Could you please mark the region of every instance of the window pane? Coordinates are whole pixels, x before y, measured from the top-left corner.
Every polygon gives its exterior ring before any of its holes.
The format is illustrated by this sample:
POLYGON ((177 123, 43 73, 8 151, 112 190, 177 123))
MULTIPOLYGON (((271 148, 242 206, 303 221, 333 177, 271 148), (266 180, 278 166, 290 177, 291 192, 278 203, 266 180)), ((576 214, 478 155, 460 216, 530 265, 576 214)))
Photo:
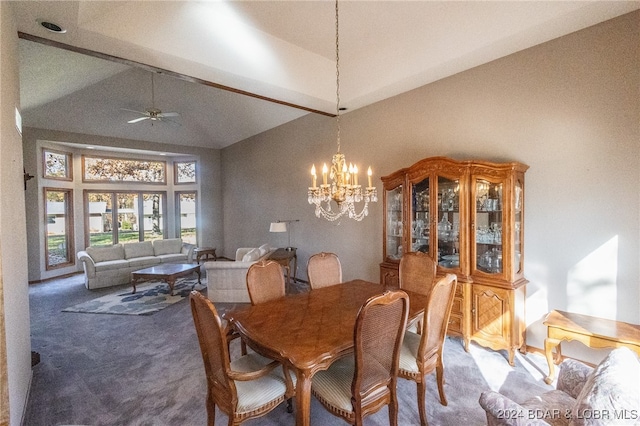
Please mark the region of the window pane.
POLYGON ((84 181, 123 182, 134 182, 165 183, 165 162, 140 160, 133 160, 110 158, 83 157, 84 181))
POLYGON ((186 183, 196 183, 196 161, 189 161, 187 162, 175 162, 175 181, 177 184, 186 183))
POLYGON ((72 264, 72 257, 71 253, 73 249, 70 235, 72 218, 69 213, 70 200, 71 194, 71 190, 53 190, 45 189, 46 207, 46 242, 45 246, 46 252, 46 269, 63 265, 72 264))
POLYGON ((100 193, 90 192, 87 194, 89 217, 89 246, 104 245, 109 245, 113 244, 113 218, 112 214, 113 210, 113 193, 100 193))
POLYGON ((180 235, 184 242, 193 244, 197 244, 196 231, 196 192, 192 193, 180 193, 178 197, 178 216, 180 235))
POLYGON ((145 193, 143 196, 144 222, 143 221, 144 240, 150 240, 163 239, 164 235, 163 206, 163 196, 159 193, 145 193))
POLYGON ((71 176, 71 154, 46 150, 43 151, 44 163, 43 167, 44 173, 44 177, 52 179, 57 179, 70 180, 71 176))
POLYGON ((118 202, 117 206, 118 234, 118 242, 123 243, 139 241, 139 231, 138 198, 138 194, 134 193, 118 193, 116 197, 118 202))

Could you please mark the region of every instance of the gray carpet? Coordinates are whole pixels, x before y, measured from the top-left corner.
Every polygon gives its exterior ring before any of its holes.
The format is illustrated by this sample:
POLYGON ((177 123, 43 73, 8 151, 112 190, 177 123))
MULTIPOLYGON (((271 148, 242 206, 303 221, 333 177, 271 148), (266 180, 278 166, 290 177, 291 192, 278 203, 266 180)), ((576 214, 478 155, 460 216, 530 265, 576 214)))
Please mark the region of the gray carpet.
MULTIPOLYGON (((84 288, 81 275, 30 286, 32 349, 40 354, 42 360, 33 369, 33 378, 24 424, 29 426, 80 425, 206 425, 204 370, 188 302, 184 300, 150 316, 108 315, 62 312, 64 308, 112 292, 114 288, 90 291, 84 288)), ((446 407, 439 404, 434 374, 428 379, 427 414, 430 425, 481 425, 486 423, 484 413, 477 401, 481 392, 487 389, 499 391, 519 401, 550 389, 542 380, 547 370, 545 359, 539 354, 517 355, 515 368, 509 367, 505 352, 495 352, 473 344, 467 354, 458 338, 448 338, 445 347, 445 390, 449 403, 446 407)), ((399 379, 399 425, 419 425, 415 384, 399 379)), ((248 421, 246 425, 295 425, 295 418, 282 405, 265 417, 248 421)), ((312 425, 341 425, 346 423, 329 414, 316 400, 312 399, 312 425)), ((366 425, 388 425, 388 414, 385 408, 365 420, 366 425)), ((215 424, 227 424, 227 417, 218 411, 215 424)), ((219 310, 232 309, 234 304, 218 304, 219 310)), ((238 352, 237 341, 233 345, 233 352, 238 352)))

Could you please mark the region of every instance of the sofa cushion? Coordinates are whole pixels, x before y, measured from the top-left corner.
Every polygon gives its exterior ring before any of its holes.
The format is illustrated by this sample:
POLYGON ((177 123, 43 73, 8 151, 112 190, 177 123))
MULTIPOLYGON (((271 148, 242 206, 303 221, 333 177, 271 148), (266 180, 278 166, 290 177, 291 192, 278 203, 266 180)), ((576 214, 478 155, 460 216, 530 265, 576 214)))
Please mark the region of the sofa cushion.
POLYGON ((103 261, 95 264, 96 272, 100 272, 119 269, 124 269, 129 267, 129 261, 123 259, 115 260, 103 261))
POLYGON ((622 347, 613 350, 596 368, 583 387, 572 410, 572 420, 571 425, 585 425, 606 424, 613 419, 597 418, 593 416, 601 416, 607 413, 611 416, 617 414, 627 416, 616 420, 616 424, 639 424, 637 419, 640 397, 640 362, 636 354, 626 347, 622 347), (635 419, 629 419, 635 414, 635 419))
POLYGON ((145 256, 133 258, 128 260, 129 265, 128 266, 132 268, 141 269, 152 266, 157 265, 161 263, 161 258, 154 256, 145 256))
POLYGON ((89 254, 89 256, 93 259, 94 263, 117 260, 123 260, 125 257, 124 247, 120 244, 109 246, 97 246, 87 247, 85 251, 89 254))
POLYGON ((125 253, 125 258, 128 259, 143 257, 154 256, 154 249, 151 241, 145 241, 141 242, 128 243, 123 245, 125 253))
POLYGON ((166 254, 155 257, 159 260, 159 263, 171 263, 182 262, 187 263, 188 259, 186 254, 178 253, 173 253, 169 254, 166 254))
POLYGON ((155 256, 163 255, 168 254, 174 254, 181 253, 182 247, 182 240, 179 238, 173 238, 175 239, 154 240, 153 243, 154 252, 155 256))
POLYGON ((261 257, 260 255, 260 251, 258 248, 254 248, 245 254, 242 259, 243 262, 247 262, 256 261, 261 257))

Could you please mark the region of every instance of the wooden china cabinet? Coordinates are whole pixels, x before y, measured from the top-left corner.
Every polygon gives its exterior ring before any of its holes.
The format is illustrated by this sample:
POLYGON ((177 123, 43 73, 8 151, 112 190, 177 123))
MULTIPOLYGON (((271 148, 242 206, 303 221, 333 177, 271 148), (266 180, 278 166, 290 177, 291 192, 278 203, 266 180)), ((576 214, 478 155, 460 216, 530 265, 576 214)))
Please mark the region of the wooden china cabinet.
POLYGON ((524 174, 528 166, 518 162, 496 163, 481 161, 459 161, 444 157, 430 157, 382 178, 384 206, 383 261, 380 266, 381 283, 393 287, 398 286, 398 266, 403 253, 409 251, 423 251, 438 261, 438 276, 454 272, 458 277, 458 285, 448 329, 449 334, 461 336, 467 349, 471 340, 495 350, 506 349, 509 354, 509 364, 514 365, 515 349, 525 350, 525 323, 524 312, 526 280, 523 274, 524 174))

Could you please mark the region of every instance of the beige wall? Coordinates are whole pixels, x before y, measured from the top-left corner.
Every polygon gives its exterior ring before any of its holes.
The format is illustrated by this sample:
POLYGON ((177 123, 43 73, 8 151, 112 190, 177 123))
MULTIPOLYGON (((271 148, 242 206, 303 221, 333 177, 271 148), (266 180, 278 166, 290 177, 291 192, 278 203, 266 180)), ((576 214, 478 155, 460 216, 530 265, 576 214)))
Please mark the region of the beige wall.
POLYGON ((23 177, 21 137, 15 126, 15 107, 19 107, 18 58, 18 42, 11 4, 7 2, 0 2, 0 47, 1 53, 0 70, 0 301, 4 303, 0 310, 0 337, 3 341, 0 345, 0 424, 19 425, 26 402, 31 377, 30 332, 30 325, 27 274, 27 247, 24 237, 26 230, 24 218, 21 213, 25 208, 23 177))
MULTIPOLYGON (((127 154, 110 150, 109 147, 127 148, 158 152, 167 152, 187 155, 197 161, 198 183, 194 185, 177 186, 173 185, 173 170, 167 170, 168 180, 166 186, 148 185, 148 190, 168 191, 167 212, 175 211, 173 191, 196 190, 198 194, 198 218, 200 222, 198 237, 200 245, 219 247, 223 246, 221 211, 221 192, 220 185, 214 184, 220 180, 220 150, 179 146, 171 146, 148 142, 119 139, 31 128, 25 128, 23 140, 25 167, 28 172, 36 177, 28 182, 26 194, 28 208, 26 212, 26 217, 28 225, 27 236, 30 259, 29 266, 29 281, 33 282, 82 270, 82 265, 78 263, 69 267, 45 271, 44 248, 45 228, 42 220, 44 216, 43 187, 48 186, 73 189, 75 226, 74 231, 76 252, 85 248, 84 222, 83 189, 88 188, 94 189, 127 190, 131 189, 131 184, 82 184, 81 155, 103 155, 113 157, 126 157, 127 154), (41 160, 43 147, 65 151, 73 154, 74 162, 74 181, 70 182, 46 180, 42 179, 41 160), (90 151, 84 148, 87 144, 98 148, 90 151), (57 145, 56 141, 74 144, 65 146, 57 145)), ((175 236, 175 222, 172 214, 168 214, 166 219, 169 239, 175 236)), ((137 157, 165 161, 171 160, 170 156, 166 157, 147 155, 137 155, 137 157)))
MULTIPOLYGON (((531 166, 526 175, 525 274, 530 281, 527 291, 528 344, 542 349, 546 331, 540 321, 547 311, 555 308, 640 323, 639 237, 640 233, 640 89, 640 12, 635 12, 509 56, 342 116, 342 150, 348 161, 357 161, 361 167, 371 164, 381 191, 379 177, 429 156, 444 155, 459 159, 516 160, 531 166)), ((269 222, 278 219, 301 219, 294 226, 293 245, 298 247, 299 261, 303 271, 310 254, 323 250, 337 252, 342 260, 345 279, 359 277, 377 281, 382 254, 382 203, 371 206, 370 216, 358 224, 345 219, 338 225, 316 218, 305 196, 310 182, 309 170, 312 163, 329 162, 336 148, 333 119, 310 115, 222 150, 225 252, 229 256, 236 247, 257 245, 265 241, 284 246, 286 237, 268 232, 269 222)), ((569 352, 582 350, 569 344, 569 352)))

